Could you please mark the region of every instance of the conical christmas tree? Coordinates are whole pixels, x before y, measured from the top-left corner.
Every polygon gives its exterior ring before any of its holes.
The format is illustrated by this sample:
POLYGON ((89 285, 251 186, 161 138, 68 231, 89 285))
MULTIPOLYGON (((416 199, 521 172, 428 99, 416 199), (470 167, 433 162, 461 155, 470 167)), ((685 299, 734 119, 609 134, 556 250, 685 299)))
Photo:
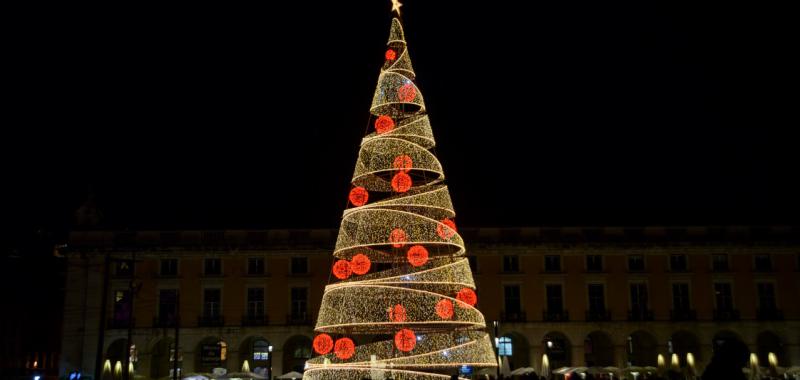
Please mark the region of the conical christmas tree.
POLYGON ((400 20, 394 17, 382 68, 370 110, 370 127, 362 142, 349 196, 349 207, 344 213, 334 254, 336 260, 332 269, 332 281, 325 290, 315 330, 314 349, 320 355, 308 361, 304 378, 329 380, 350 379, 448 379, 463 367, 492 367, 497 365, 483 316, 474 306, 477 301, 475 287, 462 240, 453 221, 455 215, 441 165, 431 150, 435 144, 421 92, 417 87, 400 20))

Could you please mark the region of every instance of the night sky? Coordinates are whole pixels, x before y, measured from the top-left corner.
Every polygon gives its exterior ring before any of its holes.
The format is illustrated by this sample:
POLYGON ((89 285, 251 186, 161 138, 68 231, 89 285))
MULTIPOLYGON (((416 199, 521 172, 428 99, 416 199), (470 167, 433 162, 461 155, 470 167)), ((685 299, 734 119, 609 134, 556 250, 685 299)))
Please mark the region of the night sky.
MULTIPOLYGON (((436 152, 443 163, 461 226, 764 224, 797 223, 798 203, 796 140, 790 137, 797 126, 796 92, 788 82, 792 44, 788 14, 780 10, 703 6, 512 1, 468 2, 407 0, 402 10, 409 47, 438 143, 436 152)), ((91 188, 104 215, 104 229, 243 228, 317 228, 338 226, 384 51, 390 23, 389 0, 326 2, 270 2, 267 8, 37 9, 19 14, 19 26, 10 33, 14 85, 3 145, 6 219, 16 236, 42 230, 63 235, 91 188)))

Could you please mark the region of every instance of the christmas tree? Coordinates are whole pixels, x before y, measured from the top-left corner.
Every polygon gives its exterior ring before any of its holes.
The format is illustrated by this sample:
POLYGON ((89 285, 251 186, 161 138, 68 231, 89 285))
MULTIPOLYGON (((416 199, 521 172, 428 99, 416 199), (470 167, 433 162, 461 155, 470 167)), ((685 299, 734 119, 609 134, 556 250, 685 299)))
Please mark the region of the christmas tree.
MULTIPOLYGON (((475 308, 477 296, 463 240, 457 231, 454 219, 455 215, 440 162, 431 151, 435 144, 422 95, 416 83, 400 19, 393 18, 385 58, 371 106, 369 128, 362 141, 349 195, 349 204, 344 213, 335 249, 331 283, 326 286, 315 329, 313 348, 320 355, 308 361, 304 378, 325 380, 354 379, 448 379, 462 368, 497 366, 490 339, 486 333, 484 316, 475 308)), ((399 17, 399 2, 394 2, 399 17)))

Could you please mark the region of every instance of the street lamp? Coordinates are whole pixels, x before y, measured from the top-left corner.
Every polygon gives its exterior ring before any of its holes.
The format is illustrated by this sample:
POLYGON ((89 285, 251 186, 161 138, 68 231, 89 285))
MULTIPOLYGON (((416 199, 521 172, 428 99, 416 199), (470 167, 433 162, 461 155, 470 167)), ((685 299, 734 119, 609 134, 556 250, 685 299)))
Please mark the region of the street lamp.
POLYGON ((496 378, 499 379, 500 377, 500 364, 501 366, 499 351, 499 337, 498 333, 499 323, 496 319, 493 323, 495 342, 495 351, 498 365, 496 371, 496 378))
POLYGON ((270 380, 272 379, 271 373, 272 371, 272 355, 273 347, 274 346, 270 345, 268 347, 268 372, 267 379, 270 380))

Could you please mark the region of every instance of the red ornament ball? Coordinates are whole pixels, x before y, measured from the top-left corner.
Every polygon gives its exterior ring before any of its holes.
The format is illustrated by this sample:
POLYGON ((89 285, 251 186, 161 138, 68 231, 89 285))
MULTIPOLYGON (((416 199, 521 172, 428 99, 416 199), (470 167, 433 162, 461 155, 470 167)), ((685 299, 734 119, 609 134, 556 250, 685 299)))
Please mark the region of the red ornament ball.
POLYGON ((393 164, 393 168, 401 171, 407 174, 411 170, 413 166, 413 162, 410 156, 406 155, 399 155, 394 159, 393 164))
POLYGON ((388 312, 390 321, 395 322, 401 323, 406 321, 407 315, 405 307, 399 304, 397 304, 389 308, 388 312))
POLYGON ((349 261, 345 260, 338 260, 333 266, 333 273, 337 278, 342 280, 347 278, 351 276, 352 271, 351 266, 349 261))
POLYGON ((332 350, 334 345, 333 340, 328 334, 323 333, 315 337, 313 341, 313 347, 315 351, 319 354, 323 355, 328 353, 332 350))
POLYGON ((443 299, 438 301, 435 307, 436 314, 443 319, 451 319, 454 314, 454 307, 452 302, 448 299, 443 299))
POLYGON ((393 247, 398 248, 403 247, 407 241, 407 235, 403 229, 399 228, 394 228, 390 233, 389 240, 392 244, 393 247))
POLYGON ((410 176, 404 172, 401 171, 395 175, 392 179, 391 183, 392 187, 396 192, 401 193, 407 192, 412 186, 412 180, 410 176))
POLYGON ((409 262, 412 266, 418 267, 423 265, 428 262, 429 254, 426 248, 420 245, 415 245, 410 247, 407 253, 407 258, 409 262))
MULTIPOLYGON (((469 288, 462 288, 457 294, 456 299, 457 299, 473 307, 477 302, 477 296, 473 290, 469 288)), ((460 307, 465 308, 464 304, 459 304, 460 307)))
POLYGON ((349 196, 349 200, 353 205, 357 206, 361 206, 367 203, 368 199, 368 191, 364 187, 355 187, 350 191, 349 196))
POLYGON ((396 53, 394 50, 390 49, 388 49, 385 53, 385 58, 387 61, 391 61, 396 59, 396 53))
POLYGON ((374 124, 377 133, 382 134, 390 131, 395 128, 395 123, 393 119, 386 115, 380 115, 376 120, 374 124))
POLYGON ((396 347, 401 351, 408 352, 414 349, 416 342, 416 335, 412 330, 408 329, 402 329, 397 332, 394 339, 396 347))
POLYGON ((341 338, 336 340, 334 347, 334 352, 337 357, 344 360, 351 358, 355 352, 355 345, 353 341, 349 338, 341 338))
POLYGON ((442 239, 449 240, 453 236, 454 236, 457 230, 456 227, 455 222, 448 218, 444 218, 437 226, 437 233, 442 239))
POLYGON ((409 82, 399 87, 397 91, 398 99, 403 102, 411 102, 415 99, 417 94, 416 89, 412 83, 409 82))
POLYGON ((350 267, 353 273, 360 275, 366 274, 369 270, 371 266, 371 260, 365 255, 360 253, 353 256, 350 263, 350 267))

